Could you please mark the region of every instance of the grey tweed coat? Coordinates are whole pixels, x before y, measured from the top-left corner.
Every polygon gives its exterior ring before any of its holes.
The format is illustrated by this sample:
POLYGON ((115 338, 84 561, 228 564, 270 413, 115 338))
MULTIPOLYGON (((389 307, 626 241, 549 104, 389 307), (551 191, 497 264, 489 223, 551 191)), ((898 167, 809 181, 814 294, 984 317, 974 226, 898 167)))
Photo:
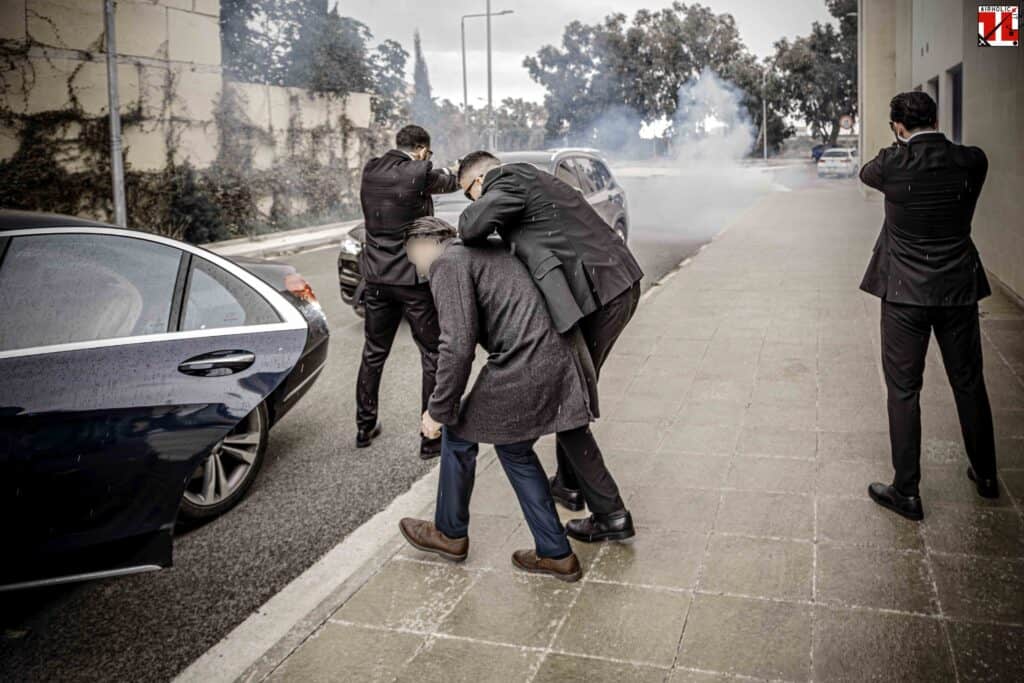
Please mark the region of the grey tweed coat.
POLYGON ((429 403, 429 414, 463 439, 492 444, 510 444, 586 425, 592 418, 591 406, 597 406, 593 366, 579 338, 557 334, 542 296, 522 262, 500 247, 468 248, 452 240, 430 269, 430 286, 438 313, 441 331, 436 386, 429 403), (488 352, 487 361, 470 392, 463 397, 471 372, 477 343, 488 352))

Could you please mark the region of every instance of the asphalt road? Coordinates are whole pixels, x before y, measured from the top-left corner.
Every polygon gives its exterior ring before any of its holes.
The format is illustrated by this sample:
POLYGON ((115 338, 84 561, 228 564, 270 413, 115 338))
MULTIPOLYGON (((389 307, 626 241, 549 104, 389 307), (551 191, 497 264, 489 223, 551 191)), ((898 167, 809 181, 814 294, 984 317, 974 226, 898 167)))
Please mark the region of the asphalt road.
MULTIPOLYGON (((354 448, 354 390, 361 347, 361 321, 339 300, 334 247, 288 257, 313 285, 330 320, 332 334, 328 367, 300 405, 273 430, 264 467, 246 499, 228 514, 175 539, 175 568, 163 572, 0 596, 0 679, 26 681, 145 681, 170 679, 359 525, 380 510, 432 467, 417 458, 420 377, 419 358, 406 329, 402 329, 384 374, 381 397, 384 432, 371 449, 354 448)), ((630 198, 632 225, 630 243, 647 275, 645 286, 665 275, 765 192, 781 189, 765 180, 771 173, 696 180, 681 176, 649 178, 622 175, 630 198)), ((807 169, 785 172, 797 183, 808 179, 807 169)))

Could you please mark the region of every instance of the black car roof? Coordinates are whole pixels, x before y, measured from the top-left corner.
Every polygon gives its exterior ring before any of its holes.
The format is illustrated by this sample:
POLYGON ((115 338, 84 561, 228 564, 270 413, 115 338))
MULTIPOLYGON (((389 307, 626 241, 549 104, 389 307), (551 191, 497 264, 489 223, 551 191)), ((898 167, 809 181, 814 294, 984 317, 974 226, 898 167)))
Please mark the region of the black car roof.
POLYGON ((106 223, 65 215, 27 211, 0 209, 0 232, 19 229, 58 227, 93 227, 114 228, 118 227, 106 223))

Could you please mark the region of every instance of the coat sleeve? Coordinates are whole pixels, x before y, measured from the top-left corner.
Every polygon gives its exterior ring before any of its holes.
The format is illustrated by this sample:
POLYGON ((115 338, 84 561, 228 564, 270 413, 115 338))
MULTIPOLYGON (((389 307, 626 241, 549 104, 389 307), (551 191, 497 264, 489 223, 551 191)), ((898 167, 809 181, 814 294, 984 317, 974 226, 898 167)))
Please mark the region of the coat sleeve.
POLYGON ((969 147, 972 157, 972 161, 970 174, 971 182, 975 195, 979 195, 987 177, 988 163, 987 157, 983 150, 977 147, 969 147))
POLYGON ((438 422, 448 425, 458 422, 460 402, 466 388, 474 360, 478 326, 475 290, 467 264, 464 260, 443 258, 435 263, 430 273, 430 287, 438 313, 440 336, 435 388, 428 404, 428 412, 438 422))
POLYGON ((434 169, 428 170, 427 179, 428 189, 431 194, 443 194, 453 192, 459 188, 456 175, 450 169, 444 168, 434 169))
POLYGON ((479 246, 485 244, 489 235, 496 231, 503 236, 518 223, 525 207, 525 200, 522 195, 495 187, 491 189, 468 207, 460 216, 459 227, 459 234, 464 244, 471 246, 479 246))
POLYGON ((876 157, 864 165, 861 170, 859 175, 861 182, 868 186, 883 192, 884 184, 884 170, 885 160, 888 154, 895 148, 895 144, 887 148, 881 149, 876 157))

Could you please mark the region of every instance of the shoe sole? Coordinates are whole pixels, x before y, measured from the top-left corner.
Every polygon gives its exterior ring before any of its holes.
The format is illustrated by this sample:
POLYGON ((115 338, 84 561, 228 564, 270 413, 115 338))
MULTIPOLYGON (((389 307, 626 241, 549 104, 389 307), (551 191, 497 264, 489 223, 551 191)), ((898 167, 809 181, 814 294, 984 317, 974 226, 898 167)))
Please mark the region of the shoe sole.
POLYGON ((977 485, 977 480, 974 472, 972 468, 968 468, 967 475, 970 480, 976 484, 976 488, 979 496, 988 499, 998 499, 1000 495, 998 488, 993 492, 989 493, 983 492, 977 485))
POLYGON ((469 554, 457 555, 435 548, 424 546, 411 538, 406 532, 404 528, 400 526, 400 531, 407 542, 419 551, 435 554, 443 558, 456 563, 464 562, 469 554))
POLYGON ((577 534, 572 532, 567 529, 566 532, 569 537, 581 542, 588 543, 594 543, 606 541, 627 541, 636 535, 635 529, 587 535, 577 534))
POLYGON ((877 504, 903 517, 912 521, 921 521, 923 518, 923 513, 909 513, 896 507, 887 501, 879 498, 869 489, 869 497, 877 504))
POLYGON ((534 574, 550 576, 564 582, 569 583, 577 582, 582 576, 582 568, 571 574, 565 574, 550 570, 531 568, 521 564, 513 556, 512 563, 514 567, 524 572, 534 574))

